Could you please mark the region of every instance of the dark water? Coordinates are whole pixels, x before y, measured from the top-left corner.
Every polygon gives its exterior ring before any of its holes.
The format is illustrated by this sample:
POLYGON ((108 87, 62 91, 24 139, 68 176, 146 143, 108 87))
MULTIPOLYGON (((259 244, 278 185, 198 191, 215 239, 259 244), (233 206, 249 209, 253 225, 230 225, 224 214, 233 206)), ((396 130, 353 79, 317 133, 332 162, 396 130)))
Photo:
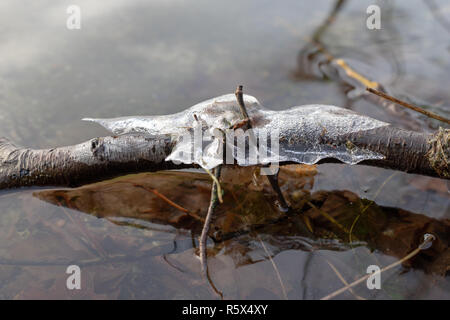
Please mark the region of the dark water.
MULTIPOLYGON (((258 98, 263 105, 277 109, 309 103, 333 104, 346 107, 405 128, 426 131, 434 130, 441 124, 411 113, 390 111, 361 96, 358 90, 348 91, 352 80, 319 67, 324 62, 309 40, 326 19, 334 5, 335 1, 248 1, 213 3, 209 1, 135 1, 116 0, 107 2, 78 1, 82 15, 81 31, 66 29, 66 7, 73 2, 57 1, 1 1, 0 14, 0 134, 19 144, 37 148, 73 144, 108 133, 97 126, 78 120, 84 117, 115 117, 125 115, 165 114, 180 111, 202 100, 234 91, 237 84, 243 84, 246 92, 258 98)), ((193 298, 216 298, 201 279, 199 259, 195 256, 189 231, 165 227, 167 232, 119 226, 80 212, 51 205, 32 196, 33 188, 0 192, 0 298, 193 298), (75 293, 65 288, 67 261, 82 265, 83 289, 75 293), (91 247, 99 247, 107 257, 125 257, 96 262, 96 253, 91 247), (182 272, 167 263, 163 255, 172 251, 175 238, 178 247, 170 257, 171 264, 184 267, 182 272), (146 254, 140 254, 144 245, 146 254)), ((374 1, 347 1, 320 37, 320 44, 334 56, 345 60, 353 69, 384 86, 391 93, 446 116, 450 117, 450 29, 450 5, 445 1, 434 1, 438 10, 425 1, 393 1, 382 4, 382 30, 366 29, 366 8, 374 1)), ((376 168, 322 165, 316 177, 313 190, 349 190, 363 198, 375 200, 378 205, 399 208, 437 219, 450 219, 448 184, 436 179, 399 173, 376 168)), ((284 250, 273 257, 289 299, 320 298, 341 287, 341 283, 325 260, 333 261, 349 282, 365 274, 364 265, 376 263, 383 267, 397 260, 393 257, 363 246, 347 251, 320 251, 284 250)), ((210 272, 227 299, 284 298, 272 261, 268 261, 237 267, 226 253, 220 253, 210 260, 210 272)), ((383 290, 370 292, 363 285, 356 293, 367 298, 450 298, 450 283, 447 277, 426 274, 420 270, 397 267, 383 275, 383 290)), ((355 298, 347 293, 341 298, 355 298)))

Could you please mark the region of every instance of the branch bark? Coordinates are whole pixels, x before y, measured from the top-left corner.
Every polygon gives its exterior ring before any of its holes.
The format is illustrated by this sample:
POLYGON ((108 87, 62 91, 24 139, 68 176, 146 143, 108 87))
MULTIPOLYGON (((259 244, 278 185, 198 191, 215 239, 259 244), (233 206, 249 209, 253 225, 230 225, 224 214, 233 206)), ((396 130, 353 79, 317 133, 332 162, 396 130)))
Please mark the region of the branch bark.
POLYGON ((173 144, 169 136, 156 137, 143 135, 128 134, 121 136, 110 136, 92 139, 77 145, 49 149, 35 150, 16 146, 4 138, 0 138, 0 189, 28 186, 76 186, 102 180, 129 173, 148 171, 183 168, 183 166, 163 161, 171 152, 173 144))
MULTIPOLYGON (((176 164, 164 160, 171 153, 174 143, 169 136, 151 136, 143 134, 125 134, 120 136, 110 136, 91 139, 78 145, 47 149, 36 150, 15 146, 4 138, 0 138, 0 189, 13 188, 28 186, 77 186, 131 173, 146 172, 194 167, 196 165, 176 164)), ((396 128, 391 126, 385 126, 379 128, 340 136, 323 142, 334 145, 344 144, 349 148, 355 146, 383 154, 386 158, 382 160, 368 160, 360 162, 359 164, 386 168, 446 179, 450 178, 449 166, 450 142, 450 129, 441 129, 432 134, 420 133, 396 128)), ((340 163, 336 159, 326 158, 318 163, 340 163)), ((295 143, 289 147, 295 150, 295 143)), ((289 164, 286 162, 279 165, 289 164)))

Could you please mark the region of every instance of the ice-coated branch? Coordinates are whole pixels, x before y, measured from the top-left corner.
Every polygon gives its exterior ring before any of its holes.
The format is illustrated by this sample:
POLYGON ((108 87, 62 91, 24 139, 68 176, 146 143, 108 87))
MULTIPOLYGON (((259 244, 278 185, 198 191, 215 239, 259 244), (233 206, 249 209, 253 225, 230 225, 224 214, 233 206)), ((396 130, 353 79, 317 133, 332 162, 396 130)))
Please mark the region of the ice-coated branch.
MULTIPOLYGON (((117 135, 91 139, 78 145, 39 150, 17 147, 4 138, 0 138, 0 189, 28 186, 76 186, 130 173, 203 166, 209 165, 204 161, 181 161, 179 165, 165 159, 179 160, 177 152, 195 150, 195 142, 192 146, 179 137, 188 129, 197 126, 204 133, 213 129, 228 130, 243 120, 234 93, 208 100, 175 115, 108 119, 89 119, 103 125, 117 135)), ((375 166, 435 177, 449 179, 450 130, 441 128, 433 134, 410 131, 396 128, 386 123, 335 106, 315 105, 294 107, 283 111, 265 110, 254 97, 244 95, 248 116, 257 135, 277 133, 279 148, 276 155, 280 165, 292 163, 318 163, 337 162, 375 166)), ((273 149, 268 148, 269 159, 273 159, 273 149)), ((211 157, 216 165, 223 160, 211 157)))

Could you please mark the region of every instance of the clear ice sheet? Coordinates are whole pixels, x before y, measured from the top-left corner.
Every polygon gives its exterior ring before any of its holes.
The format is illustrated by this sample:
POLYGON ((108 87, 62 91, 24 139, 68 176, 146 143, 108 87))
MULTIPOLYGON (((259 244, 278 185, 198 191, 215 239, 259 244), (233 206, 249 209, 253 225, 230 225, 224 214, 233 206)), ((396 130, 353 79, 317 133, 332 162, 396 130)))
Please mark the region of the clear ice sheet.
MULTIPOLYGON (((237 158, 237 163, 242 166, 249 165, 288 161, 307 164, 314 164, 325 158, 334 158, 348 164, 355 164, 364 160, 383 159, 384 155, 354 146, 338 145, 323 142, 335 141, 339 136, 372 129, 388 125, 389 124, 357 113, 350 110, 330 105, 306 105, 293 107, 282 111, 275 111, 264 108, 255 97, 244 95, 244 101, 252 123, 254 132, 258 136, 263 133, 277 133, 279 137, 279 152, 272 152, 270 147, 266 150, 267 156, 259 156, 256 163, 249 163, 248 159, 237 158)), ((155 116, 135 116, 105 119, 98 119, 86 118, 84 120, 96 122, 117 135, 129 133, 144 133, 152 135, 170 134, 176 142, 171 154, 167 157, 165 161, 178 161, 184 163, 195 163, 210 170, 223 162, 223 139, 213 135, 219 130, 224 131, 241 122, 242 115, 234 94, 226 94, 197 104, 181 112, 169 115, 155 116), (203 134, 212 137, 207 144, 195 145, 192 139, 183 138, 188 130, 191 134, 195 129, 200 129, 203 134)), ((232 142, 225 140, 228 148, 234 150, 234 159, 238 148, 232 142)))

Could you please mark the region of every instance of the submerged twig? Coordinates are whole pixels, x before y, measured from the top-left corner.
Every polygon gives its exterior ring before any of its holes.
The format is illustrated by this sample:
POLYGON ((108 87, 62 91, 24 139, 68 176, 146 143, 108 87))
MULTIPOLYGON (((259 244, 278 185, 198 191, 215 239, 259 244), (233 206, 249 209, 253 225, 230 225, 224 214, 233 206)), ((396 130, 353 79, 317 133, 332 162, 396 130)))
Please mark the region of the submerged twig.
POLYGON ((258 234, 257 237, 264 250, 268 257, 273 267, 280 284, 285 300, 289 300, 288 297, 285 286, 281 277, 281 275, 278 269, 276 264, 267 248, 262 240, 258 234))
POLYGON ((450 120, 446 118, 429 111, 423 109, 391 96, 383 92, 370 87, 366 87, 367 91, 386 99, 402 106, 423 114, 431 118, 450 124, 450 120))
MULTIPOLYGON (((138 184, 133 183, 132 185, 135 187, 143 189, 150 192, 154 194, 159 198, 163 200, 173 207, 187 214, 187 215, 200 221, 204 221, 205 219, 196 214, 197 213, 192 212, 185 208, 177 204, 155 189, 146 187, 138 184)), ((144 213, 146 212, 141 212, 144 213)))
POLYGON ((277 195, 278 201, 278 207, 280 211, 285 212, 289 212, 290 208, 290 207, 286 201, 279 186, 278 177, 278 171, 276 174, 272 175, 267 175, 267 177, 273 190, 274 190, 277 195))
MULTIPOLYGON (((348 283, 342 275, 332 263, 327 260, 326 261, 330 267, 335 273, 337 276, 345 286, 346 286, 350 285, 348 283)), ((352 288, 349 288, 349 290, 356 299, 361 300, 366 300, 366 299, 358 295, 354 292, 352 288)))
POLYGON ((428 249, 431 242, 435 240, 435 236, 429 234, 425 234, 423 242, 414 250, 406 256, 398 261, 395 262, 380 270, 367 275, 338 290, 322 298, 321 300, 328 300, 346 291, 360 283, 366 280, 370 277, 374 276, 390 269, 410 259, 416 255, 422 250, 428 249))
POLYGON ((222 193, 222 189, 220 183, 218 179, 215 175, 211 173, 211 171, 205 168, 202 169, 211 177, 211 178, 217 187, 217 196, 220 203, 223 203, 222 193))
MULTIPOLYGON (((220 178, 221 170, 221 166, 214 169, 214 174, 215 178, 213 181, 211 192, 211 197, 209 206, 199 242, 200 257, 202 265, 202 273, 208 278, 207 262, 206 243, 210 225, 214 211, 219 202, 218 191, 218 185, 216 182, 220 178)), ((215 289, 216 293, 218 291, 215 289)))
POLYGON ((349 230, 346 228, 335 219, 326 212, 322 210, 309 201, 305 202, 332 223, 334 224, 345 233, 348 234, 349 234, 349 230))

